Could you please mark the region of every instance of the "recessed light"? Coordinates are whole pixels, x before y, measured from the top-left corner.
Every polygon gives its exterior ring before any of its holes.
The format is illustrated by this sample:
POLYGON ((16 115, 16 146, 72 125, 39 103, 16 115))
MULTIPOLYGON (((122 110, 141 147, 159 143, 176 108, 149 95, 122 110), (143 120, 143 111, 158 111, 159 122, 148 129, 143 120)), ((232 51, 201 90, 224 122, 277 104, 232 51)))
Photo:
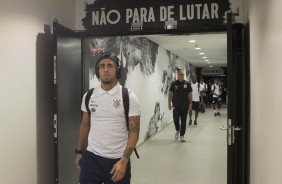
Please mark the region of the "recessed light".
POLYGON ((212 68, 214 66, 210 65, 209 67, 212 68))
POLYGON ((203 51, 202 53, 199 53, 200 55, 204 55, 203 51))
POLYGON ((204 60, 208 62, 209 60, 208 59, 204 60))
POLYGON ((206 59, 208 57, 204 56, 203 55, 203 59, 206 59))
POLYGON ((189 43, 195 43, 197 41, 195 40, 189 40, 189 43))

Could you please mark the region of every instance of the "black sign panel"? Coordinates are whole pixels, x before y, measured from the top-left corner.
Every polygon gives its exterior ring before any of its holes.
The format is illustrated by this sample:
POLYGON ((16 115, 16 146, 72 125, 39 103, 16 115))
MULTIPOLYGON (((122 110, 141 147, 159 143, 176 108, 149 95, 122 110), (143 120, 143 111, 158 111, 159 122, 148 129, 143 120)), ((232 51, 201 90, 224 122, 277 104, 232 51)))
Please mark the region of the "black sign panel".
POLYGON ((97 0, 92 4, 86 4, 85 7, 86 15, 82 20, 82 24, 86 30, 107 32, 112 33, 125 33, 135 31, 141 31, 143 32, 155 30, 166 30, 170 29, 185 30, 193 29, 205 26, 216 26, 225 24, 225 13, 231 9, 230 4, 228 0, 135 0, 97 0))
POLYGON ((214 75, 218 76, 219 75, 224 75, 224 73, 223 69, 219 68, 205 68, 201 69, 201 75, 205 75, 209 76, 214 75))

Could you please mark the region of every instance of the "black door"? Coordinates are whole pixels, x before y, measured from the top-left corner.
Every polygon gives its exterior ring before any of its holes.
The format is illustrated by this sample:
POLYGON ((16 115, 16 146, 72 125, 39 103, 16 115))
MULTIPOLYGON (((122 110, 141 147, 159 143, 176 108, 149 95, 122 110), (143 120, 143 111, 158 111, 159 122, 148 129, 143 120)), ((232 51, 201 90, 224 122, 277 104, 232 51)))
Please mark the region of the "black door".
POLYGON ((228 102, 227 125, 227 143, 228 147, 227 160, 228 165, 227 168, 227 184, 249 184, 249 121, 250 117, 249 104, 250 99, 249 90, 249 44, 248 25, 234 23, 234 14, 229 13, 227 17, 228 18, 227 29, 227 46, 228 44, 227 53, 228 57, 227 66, 227 88, 228 102))
POLYGON ((55 62, 54 65, 56 68, 54 76, 54 83, 56 88, 55 95, 55 102, 56 111, 54 114, 54 127, 55 169, 55 184, 69 184, 78 183, 78 173, 79 173, 74 164, 75 158, 74 150, 76 147, 81 115, 81 109, 80 111, 82 92, 82 79, 81 38, 76 36, 74 32, 63 26, 55 22, 54 23, 53 29, 54 35, 55 50, 54 57, 55 62))

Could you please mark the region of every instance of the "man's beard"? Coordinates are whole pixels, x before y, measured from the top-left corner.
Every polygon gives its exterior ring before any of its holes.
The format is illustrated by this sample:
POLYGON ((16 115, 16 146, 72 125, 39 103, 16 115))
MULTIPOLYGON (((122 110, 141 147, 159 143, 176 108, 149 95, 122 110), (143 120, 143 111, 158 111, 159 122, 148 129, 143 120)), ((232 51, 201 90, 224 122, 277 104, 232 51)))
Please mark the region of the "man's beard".
POLYGON ((115 82, 115 80, 105 80, 101 79, 101 83, 104 84, 110 84, 115 82))

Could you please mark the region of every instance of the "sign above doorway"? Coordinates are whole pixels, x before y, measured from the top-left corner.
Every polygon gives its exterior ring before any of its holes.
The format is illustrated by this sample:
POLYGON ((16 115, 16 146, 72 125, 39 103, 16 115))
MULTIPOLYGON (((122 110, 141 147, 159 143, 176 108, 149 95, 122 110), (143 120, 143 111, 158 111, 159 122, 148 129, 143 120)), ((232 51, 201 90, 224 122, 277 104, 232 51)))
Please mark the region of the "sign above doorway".
POLYGON ((82 20, 82 24, 86 30, 93 32, 98 32, 103 31, 104 34, 109 33, 113 33, 113 29, 116 34, 120 33, 122 34, 126 34, 134 32, 154 32, 163 30, 176 29, 179 31, 201 30, 206 26, 217 26, 226 25, 225 14, 231 10, 229 0, 217 0, 213 1, 207 0, 180 0, 176 1, 172 0, 153 0, 155 1, 145 0, 134 1, 130 0, 97 0, 92 4, 85 4, 85 16, 82 20))
POLYGON ((224 75, 224 72, 222 68, 205 68, 201 69, 201 75, 206 76, 219 76, 224 75))

